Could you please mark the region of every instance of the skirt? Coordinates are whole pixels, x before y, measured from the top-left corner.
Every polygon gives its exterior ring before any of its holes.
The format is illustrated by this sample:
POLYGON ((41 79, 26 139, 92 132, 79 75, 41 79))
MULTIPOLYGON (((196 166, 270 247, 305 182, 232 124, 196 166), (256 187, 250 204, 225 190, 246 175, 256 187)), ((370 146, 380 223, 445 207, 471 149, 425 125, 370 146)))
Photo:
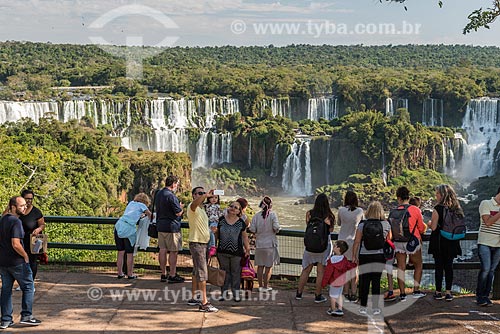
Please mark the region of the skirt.
POLYGON ((257 248, 255 251, 255 257, 254 264, 257 266, 271 267, 274 265, 279 265, 280 263, 280 257, 278 251, 278 249, 273 247, 274 248, 257 248))
POLYGON ((324 252, 320 253, 313 253, 306 250, 304 250, 304 251, 302 262, 302 266, 304 270, 307 267, 312 264, 319 263, 326 265, 326 262, 331 252, 331 243, 330 241, 327 248, 324 252))

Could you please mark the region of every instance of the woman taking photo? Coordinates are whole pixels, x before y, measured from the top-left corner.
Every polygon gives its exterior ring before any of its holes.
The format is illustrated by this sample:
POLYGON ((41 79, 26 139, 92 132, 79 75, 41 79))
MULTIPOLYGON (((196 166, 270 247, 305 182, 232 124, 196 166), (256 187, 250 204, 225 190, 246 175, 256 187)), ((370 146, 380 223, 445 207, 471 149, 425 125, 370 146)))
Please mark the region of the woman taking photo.
POLYGON ((216 236, 218 241, 217 256, 220 266, 226 273, 225 280, 222 290, 222 294, 220 302, 228 298, 227 293, 230 288, 232 291, 234 300, 238 302, 241 301, 240 294, 241 272, 241 266, 240 261, 243 256, 249 256, 250 252, 248 237, 246 231, 246 226, 245 221, 241 219, 242 211, 241 205, 238 201, 234 201, 228 207, 225 214, 219 221, 216 236))
POLYGON ((434 208, 429 226, 432 230, 430 240, 428 253, 433 255, 435 263, 435 280, 436 290, 434 294, 434 300, 441 300, 444 298, 447 301, 452 301, 453 297, 451 291, 453 280, 453 259, 462 253, 459 240, 449 240, 441 236, 441 229, 443 225, 445 210, 454 211, 463 216, 463 212, 457 198, 455 191, 448 184, 438 185, 435 189, 435 193, 437 204, 434 208), (446 292, 444 297, 442 291, 443 271, 445 278, 445 286, 446 292))
POLYGON ((270 197, 265 196, 259 205, 262 210, 253 216, 249 230, 256 235, 255 265, 257 266, 257 276, 259 287, 259 291, 269 291, 273 289, 268 285, 272 272, 273 265, 278 265, 280 261, 278 250, 278 242, 276 234, 279 232, 280 228, 277 216, 272 210, 272 201, 270 197))
MULTIPOLYGON (((328 256, 330 255, 331 249, 330 234, 333 230, 335 218, 329 204, 328 198, 323 192, 316 197, 314 208, 306 213, 306 226, 311 222, 320 219, 324 225, 322 228, 328 239, 326 249, 320 252, 307 251, 307 244, 303 254, 302 265, 302 271, 299 280, 298 288, 296 294, 296 299, 301 300, 304 287, 308 279, 310 273, 315 264, 317 267, 317 272, 315 296, 315 302, 318 303, 326 302, 328 300, 321 293, 321 286, 324 270, 328 256)), ((307 226, 306 228, 306 235, 303 242, 306 244, 307 233, 307 226)))

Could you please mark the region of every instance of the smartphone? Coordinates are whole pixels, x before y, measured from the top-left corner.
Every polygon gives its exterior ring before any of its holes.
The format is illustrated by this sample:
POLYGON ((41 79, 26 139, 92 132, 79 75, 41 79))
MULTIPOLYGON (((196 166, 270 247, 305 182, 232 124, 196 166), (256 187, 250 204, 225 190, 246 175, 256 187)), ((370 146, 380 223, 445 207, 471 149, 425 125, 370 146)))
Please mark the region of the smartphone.
POLYGON ((224 190, 221 190, 217 189, 215 190, 214 190, 213 194, 215 195, 224 196, 224 190))

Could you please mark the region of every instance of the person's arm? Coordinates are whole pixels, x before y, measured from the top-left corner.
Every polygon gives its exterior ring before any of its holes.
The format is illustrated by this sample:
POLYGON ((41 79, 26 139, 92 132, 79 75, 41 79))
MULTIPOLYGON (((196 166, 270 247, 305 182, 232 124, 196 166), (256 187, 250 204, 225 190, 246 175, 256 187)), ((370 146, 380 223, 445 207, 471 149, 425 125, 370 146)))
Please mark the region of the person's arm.
POLYGON ((420 209, 418 209, 419 213, 417 216, 417 228, 420 234, 420 235, 424 234, 427 228, 427 226, 423 221, 423 217, 421 213, 420 209))
POLYGON ((340 211, 341 208, 339 208, 338 214, 338 218, 337 225, 340 226, 342 225, 340 211))
POLYGON ((245 256, 249 256, 250 254, 250 246, 249 242, 248 235, 244 229, 242 232, 242 237, 244 246, 245 256))
POLYGON ((273 231, 276 233, 278 233, 280 230, 281 229, 279 223, 278 218, 276 214, 277 213, 272 212, 271 215, 272 213, 273 221, 273 231))
POLYGON ((358 229, 356 231, 355 238, 353 246, 352 255, 352 262, 358 264, 359 264, 359 251, 360 245, 362 238, 362 231, 358 229))
POLYGON ((249 225, 248 230, 252 233, 256 233, 257 229, 256 223, 257 217, 260 213, 260 212, 256 214, 255 214, 252 219, 250 226, 249 225))
POLYGON ((44 217, 42 217, 38 219, 37 222, 38 227, 35 229, 34 229, 32 233, 35 235, 37 235, 41 233, 44 229, 45 228, 45 224, 44 217))
POLYGON ((213 195, 213 189, 211 189, 208 193, 204 193, 206 194, 200 196, 192 202, 190 206, 190 210, 194 212, 198 206, 202 206, 201 205, 208 197, 212 197, 213 195))
POLYGON ((144 210, 144 213, 151 221, 153 217, 152 218, 152 213, 148 208, 145 212, 144 210))
POLYGON ((494 215, 493 216, 489 214, 483 215, 481 217, 483 221, 486 226, 491 226, 496 223, 496 222, 500 220, 500 214, 498 213, 494 215))
POLYGON ((14 250, 20 255, 21 255, 26 263, 29 263, 29 259, 28 255, 24 249, 24 248, 21 242, 21 239, 17 238, 11 238, 11 243, 14 250))
POLYGON ((306 212, 306 226, 308 222, 309 222, 310 218, 310 212, 308 212, 310 211, 306 212))
POLYGON ((432 213, 431 221, 430 222, 429 226, 433 232, 434 231, 437 229, 439 219, 439 215, 436 209, 434 209, 432 213))

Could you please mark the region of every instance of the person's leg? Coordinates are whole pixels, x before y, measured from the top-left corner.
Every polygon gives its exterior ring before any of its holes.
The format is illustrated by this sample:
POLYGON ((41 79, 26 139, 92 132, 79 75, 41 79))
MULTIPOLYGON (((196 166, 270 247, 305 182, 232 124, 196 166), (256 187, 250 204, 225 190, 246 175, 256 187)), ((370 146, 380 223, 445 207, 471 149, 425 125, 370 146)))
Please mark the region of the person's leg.
POLYGON ((368 259, 366 255, 360 255, 359 258, 359 298, 361 307, 366 307, 368 301, 369 289, 370 283, 369 270, 367 266, 368 262, 368 259))
POLYGON ((478 276, 476 292, 476 299, 477 303, 483 303, 485 298, 487 297, 487 288, 488 284, 487 283, 491 265, 491 254, 490 247, 482 244, 478 244, 478 254, 480 261, 481 267, 478 276))
POLYGON ((160 248, 158 257, 161 273, 162 276, 166 276, 166 272, 167 256, 167 249, 165 248, 160 248))
POLYGON ((117 266, 117 272, 120 277, 124 275, 123 270, 123 266, 124 260, 125 250, 121 250, 117 252, 117 262, 116 260, 117 266))
POLYGON ((127 253, 127 272, 128 277, 133 277, 134 262, 134 258, 133 253, 127 253))
POLYGON ((34 295, 34 285, 32 273, 29 264, 25 263, 14 267, 11 272, 16 280, 17 280, 22 291, 22 303, 21 320, 32 317, 32 310, 34 295))
POLYGON ((168 259, 169 267, 169 276, 171 277, 175 277, 177 273, 176 272, 176 267, 178 255, 178 252, 176 251, 171 251, 170 250, 168 259))
POLYGON ((435 270, 435 289, 436 293, 440 293, 442 292, 443 272, 445 269, 445 264, 441 255, 442 254, 436 254, 435 256, 434 254, 435 270))
POLYGON ((27 252, 29 258, 29 262, 33 277, 33 281, 34 281, 37 273, 38 266, 37 257, 38 259, 38 254, 31 254, 31 252, 27 252))
POLYGON ((264 266, 258 266, 257 269, 257 276, 259 287, 264 287, 263 282, 263 278, 264 266))
POLYGON ((226 296, 225 295, 230 286, 230 284, 232 280, 230 268, 230 262, 229 255, 222 253, 218 253, 217 256, 219 263, 220 269, 224 270, 226 272, 224 284, 221 288, 222 293, 224 298, 228 297, 226 296))
POLYGON ((324 266, 322 263, 318 263, 317 266, 317 276, 315 286, 315 293, 316 295, 320 295, 322 290, 322 286, 321 285, 323 277, 324 271, 324 266))
POLYGON ((269 282, 271 277, 272 271, 272 267, 265 267, 263 282, 265 288, 268 288, 269 286, 269 282))
POLYGON ((446 293, 451 295, 451 291, 453 283, 453 258, 447 258, 445 261, 444 267, 445 277, 445 283, 446 293))
POLYGON ((311 271, 313 267, 313 264, 309 264, 306 268, 303 268, 299 280, 297 291, 299 294, 303 294, 302 293, 309 277, 311 271))
POLYGON ((420 284, 422 276, 423 270, 422 256, 422 252, 420 248, 418 251, 413 254, 409 256, 415 268, 414 271, 414 291, 420 291, 420 284))
POLYGON ((485 291, 485 297, 488 298, 490 294, 494 277, 494 272, 500 261, 500 248, 496 247, 490 247, 491 261, 491 263, 487 277, 487 279, 485 291))
POLYGON ((241 256, 231 256, 230 258, 231 274, 232 278, 231 285, 231 289, 233 293, 233 298, 235 298, 235 300, 239 300, 240 298, 241 273, 241 256))
POLYGON ((2 283, 1 293, 0 297, 1 311, 1 321, 12 321, 13 319, 12 315, 13 311, 12 300, 12 292, 13 284, 15 279, 7 267, 0 267, 0 272, 2 283))
POLYGON ((397 268, 397 276, 398 284, 400 291, 400 295, 406 295, 405 288, 405 278, 406 258, 406 254, 397 252, 396 254, 397 268))
MULTIPOLYGON (((375 310, 375 308, 380 308, 379 302, 380 298, 381 288, 380 290, 380 285, 382 273, 382 270, 375 270, 375 271, 371 273, 371 277, 372 295, 372 306, 375 310)), ((382 264, 381 267, 383 266, 382 264)))

